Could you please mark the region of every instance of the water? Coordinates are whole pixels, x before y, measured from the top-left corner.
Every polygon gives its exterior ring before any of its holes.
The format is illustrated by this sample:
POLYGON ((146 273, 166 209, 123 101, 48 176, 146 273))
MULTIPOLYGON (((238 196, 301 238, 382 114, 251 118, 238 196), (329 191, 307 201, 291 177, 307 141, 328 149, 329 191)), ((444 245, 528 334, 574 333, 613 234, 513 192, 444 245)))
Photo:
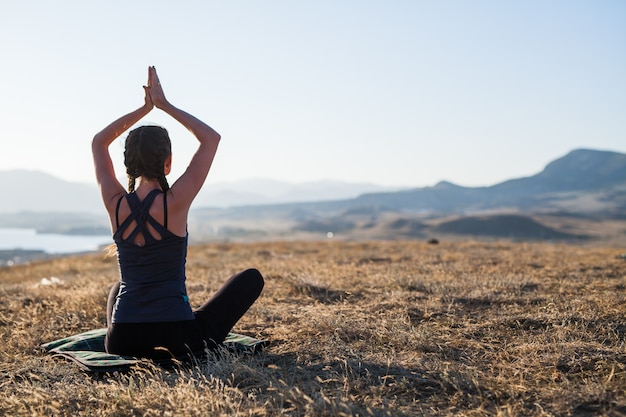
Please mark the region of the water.
POLYGON ((29 250, 42 250, 50 254, 59 254, 85 252, 98 250, 101 246, 113 243, 112 239, 110 235, 75 235, 53 234, 40 234, 34 229, 0 228, 0 250, 12 250, 16 249, 29 250))

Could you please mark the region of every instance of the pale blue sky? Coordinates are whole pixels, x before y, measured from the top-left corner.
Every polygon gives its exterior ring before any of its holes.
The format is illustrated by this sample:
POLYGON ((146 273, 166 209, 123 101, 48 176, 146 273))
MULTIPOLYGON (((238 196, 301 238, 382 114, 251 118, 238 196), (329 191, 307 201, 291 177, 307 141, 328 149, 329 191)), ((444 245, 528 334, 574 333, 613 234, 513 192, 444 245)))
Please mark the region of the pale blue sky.
MULTIPOLYGON (((402 186, 426 186, 444 179, 467 186, 490 185, 506 179, 535 174, 548 162, 580 147, 626 152, 626 2, 620 0, 452 1, 112 1, 75 1, 3 2, 0 8, 0 135, 2 142, 0 169, 39 169, 68 180, 93 182, 90 148, 91 137, 115 118, 141 105, 148 64, 156 66, 170 101, 211 124, 223 137, 208 183, 255 178, 301 181, 328 179, 402 186)), ((195 139, 157 110, 143 120, 165 126, 173 137, 175 176, 179 175, 195 147, 195 139)), ((111 147, 113 157, 121 162, 122 145, 120 140, 111 147)))

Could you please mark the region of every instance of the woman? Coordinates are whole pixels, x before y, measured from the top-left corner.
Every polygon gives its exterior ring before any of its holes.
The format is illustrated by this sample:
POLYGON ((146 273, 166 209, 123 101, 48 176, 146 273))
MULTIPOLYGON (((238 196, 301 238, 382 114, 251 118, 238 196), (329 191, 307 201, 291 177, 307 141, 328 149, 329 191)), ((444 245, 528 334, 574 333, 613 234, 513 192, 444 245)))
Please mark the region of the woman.
POLYGON ((94 137, 92 147, 96 176, 104 204, 109 216, 116 246, 121 277, 119 282, 111 289, 107 304, 107 333, 105 344, 107 352, 115 354, 155 358, 177 356, 219 346, 236 323, 260 295, 264 282, 260 273, 253 268, 232 276, 213 297, 193 312, 186 293, 185 266, 187 247, 187 220, 189 208, 204 182, 216 153, 220 135, 202 121, 172 105, 166 98, 154 67, 150 67, 143 106, 111 123, 94 137), (116 178, 108 147, 116 138, 150 112, 155 107, 164 111, 188 129, 199 140, 199 146, 184 174, 170 187, 166 179, 171 169, 171 146, 167 131, 159 126, 143 126, 131 131, 126 140, 124 158, 129 180, 128 193, 116 178))

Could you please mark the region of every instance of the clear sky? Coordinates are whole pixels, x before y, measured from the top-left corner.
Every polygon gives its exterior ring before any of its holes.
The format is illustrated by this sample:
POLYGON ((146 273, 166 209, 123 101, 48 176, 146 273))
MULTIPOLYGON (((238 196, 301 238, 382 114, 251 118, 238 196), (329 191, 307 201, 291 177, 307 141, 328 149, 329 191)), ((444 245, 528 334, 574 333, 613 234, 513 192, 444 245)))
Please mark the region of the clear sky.
MULTIPOLYGON (((466 186, 490 185, 510 178, 534 175, 547 163, 578 147, 626 152, 626 2, 621 0, 437 1, 326 1, 72 1, 4 1, 0 7, 0 169, 38 169, 71 181, 94 182, 90 150, 91 137, 109 122, 141 105, 148 65, 156 66, 169 101, 206 121, 223 136, 208 183, 264 177, 295 182, 328 179, 398 186, 427 186, 444 179, 466 186)), ((195 148, 195 139, 157 109, 143 120, 169 129, 174 148, 174 177, 179 175, 195 148)), ((111 145, 112 156, 121 162, 122 140, 111 145)))

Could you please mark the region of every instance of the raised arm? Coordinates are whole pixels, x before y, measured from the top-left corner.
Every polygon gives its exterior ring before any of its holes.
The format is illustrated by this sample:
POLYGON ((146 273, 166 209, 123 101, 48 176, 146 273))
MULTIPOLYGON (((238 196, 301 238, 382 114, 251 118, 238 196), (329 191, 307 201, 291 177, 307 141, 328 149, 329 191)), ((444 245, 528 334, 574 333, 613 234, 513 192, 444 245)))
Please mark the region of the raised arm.
POLYGON ((155 67, 149 68, 150 97, 154 106, 160 109, 172 117, 188 129, 197 139, 201 143, 183 175, 172 185, 171 190, 172 196, 178 205, 189 207, 205 181, 217 150, 220 139, 220 135, 208 125, 190 114, 172 105, 165 97, 155 67))
POLYGON ((94 136, 92 143, 92 150, 95 169, 96 177, 104 204, 108 211, 112 212, 118 196, 124 193, 125 189, 119 182, 116 177, 108 148, 113 141, 152 110, 154 106, 149 92, 150 87, 144 87, 145 94, 144 105, 137 109, 121 117, 110 124, 94 136))

